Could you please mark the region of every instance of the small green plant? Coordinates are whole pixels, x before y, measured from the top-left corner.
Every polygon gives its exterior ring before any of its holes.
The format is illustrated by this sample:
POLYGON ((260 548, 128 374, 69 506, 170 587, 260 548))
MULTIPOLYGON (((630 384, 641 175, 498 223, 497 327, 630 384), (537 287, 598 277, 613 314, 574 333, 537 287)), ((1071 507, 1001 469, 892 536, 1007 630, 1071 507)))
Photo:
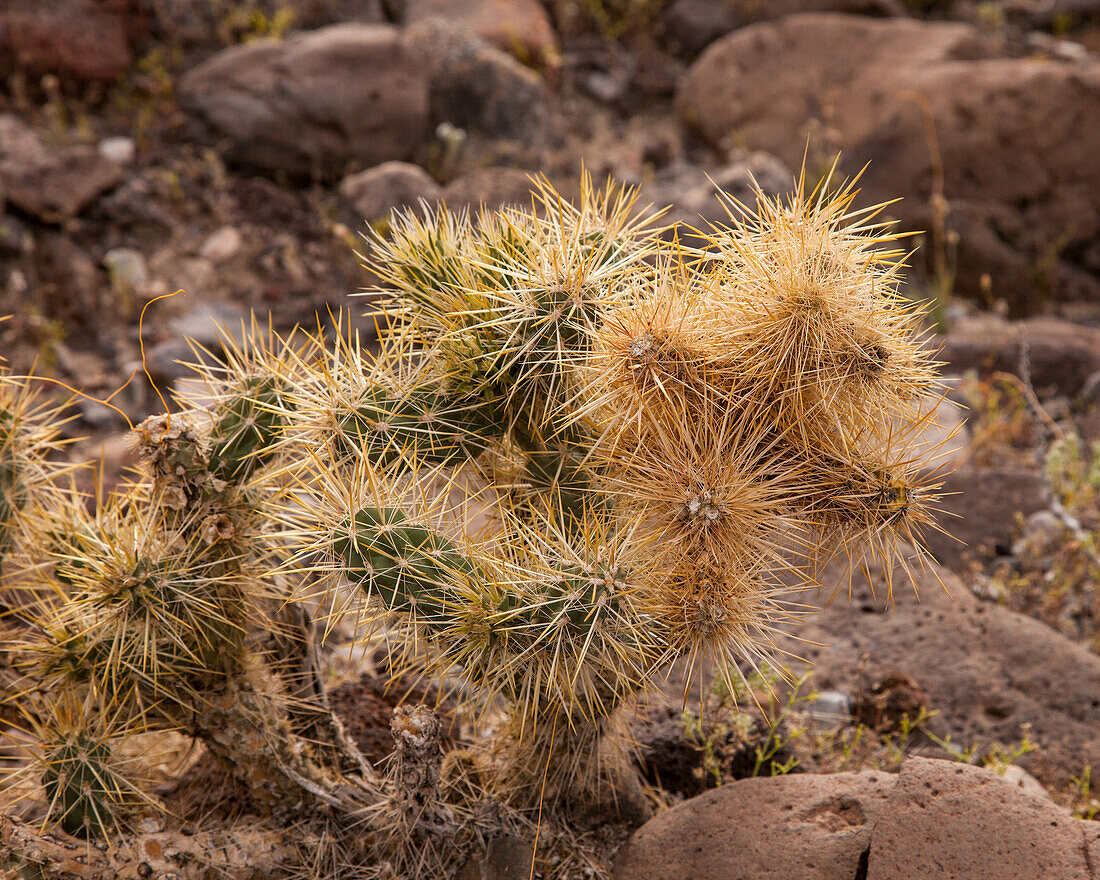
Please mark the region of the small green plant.
POLYGON ((800 706, 817 698, 816 692, 802 692, 811 675, 807 671, 792 679, 789 672, 765 664, 742 679, 739 673, 727 671, 716 676, 697 713, 686 709, 681 717, 686 737, 700 749, 702 773, 717 787, 734 778, 784 775, 795 769, 801 761, 794 747, 805 731, 792 717, 800 706), (747 707, 756 704, 756 714, 747 707))
POLYGON ((1088 447, 1077 433, 1070 432, 1052 441, 1047 450, 1045 461, 1045 475, 1052 492, 1065 509, 1072 512, 1085 511, 1095 507, 1100 497, 1100 441, 1095 441, 1088 447))
POLYGON ((1091 765, 1085 765, 1080 777, 1074 777, 1071 781, 1074 788, 1074 801, 1071 807, 1072 814, 1075 818, 1090 821, 1095 820, 1100 814, 1100 800, 1093 796, 1091 786, 1091 765))
POLYGON ((217 33, 224 43, 248 43, 263 39, 281 40, 295 23, 296 13, 291 6, 280 3, 270 12, 261 5, 247 3, 239 5, 235 4, 228 9, 223 18, 218 22, 217 33))

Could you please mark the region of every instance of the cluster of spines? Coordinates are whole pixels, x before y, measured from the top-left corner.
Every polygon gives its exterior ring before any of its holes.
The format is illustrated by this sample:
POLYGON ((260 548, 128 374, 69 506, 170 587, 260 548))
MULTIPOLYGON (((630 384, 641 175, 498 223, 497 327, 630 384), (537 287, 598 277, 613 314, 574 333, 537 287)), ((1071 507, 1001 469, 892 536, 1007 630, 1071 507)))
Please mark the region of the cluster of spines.
MULTIPOLYGON (((19 493, 4 494, 20 503, 17 548, 8 556, 15 564, 1 597, 22 619, 9 700, 40 745, 41 783, 62 825, 95 834, 116 826, 139 799, 114 768, 115 742, 151 728, 201 732, 201 717, 223 691, 248 678, 257 635, 277 632, 278 587, 270 578, 272 548, 264 533, 263 510, 274 495, 262 474, 278 448, 287 406, 280 396, 281 378, 273 363, 288 360, 252 334, 248 355, 241 351, 223 375, 206 374, 213 402, 203 409, 152 417, 134 431, 146 474, 88 510, 83 497, 46 493, 31 507, 27 501, 37 473, 49 474, 50 436, 25 430, 6 445, 15 450, 19 493), (62 712, 75 701, 85 710, 62 712), (41 597, 28 605, 25 594, 41 597)), ((12 397, 17 404, 29 397, 25 389, 12 397)))
POLYGON ((343 532, 328 549, 336 569, 361 586, 389 617, 402 619, 487 692, 508 694, 520 719, 540 717, 556 706, 574 727, 578 716, 601 724, 668 659, 710 656, 725 667, 772 646, 775 624, 787 614, 778 596, 784 578, 811 582, 823 550, 851 552, 862 541, 891 568, 926 517, 915 438, 928 419, 937 383, 917 333, 919 311, 894 291, 900 254, 882 249, 893 236, 848 211, 855 190, 772 202, 762 198, 758 217, 711 229, 711 254, 661 248, 609 195, 568 210, 543 186, 535 211, 456 218, 446 213, 400 219, 373 266, 390 286, 406 320, 383 341, 383 355, 358 374, 327 385, 353 389, 366 406, 345 403, 340 457, 380 474, 382 498, 410 498, 394 481, 435 469, 435 486, 414 503, 350 504, 342 494, 343 532), (452 506, 445 539, 413 512, 426 495, 459 491, 450 478, 470 470, 491 511, 474 530, 452 506), (463 417, 427 418, 406 400, 439 399, 440 388, 460 393, 463 417), (390 349, 423 364, 401 380, 401 394, 385 388, 396 372, 390 349), (617 578, 599 557, 618 545, 617 578), (571 663, 573 697, 555 677, 571 663), (527 681, 519 688, 506 672, 519 664, 527 681), (513 655, 484 653, 506 643, 513 655), (478 662, 474 645, 494 662, 478 662))

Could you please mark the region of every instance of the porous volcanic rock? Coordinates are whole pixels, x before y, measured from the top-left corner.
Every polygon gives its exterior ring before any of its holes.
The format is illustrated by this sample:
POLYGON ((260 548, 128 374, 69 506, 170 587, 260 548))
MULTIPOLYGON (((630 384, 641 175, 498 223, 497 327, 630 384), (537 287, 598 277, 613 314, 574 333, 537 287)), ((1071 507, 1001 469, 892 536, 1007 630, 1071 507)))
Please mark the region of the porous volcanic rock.
POLYGON ((1018 520, 1047 507, 1049 503, 1043 475, 1036 470, 1010 467, 979 467, 963 464, 943 477, 942 498, 937 505, 937 520, 946 533, 929 531, 927 544, 938 561, 949 567, 956 567, 964 559, 971 557, 980 558, 1008 552, 1019 531, 1018 520))
MULTIPOLYGON (((810 135, 810 159, 819 164, 842 151, 841 173, 853 173, 871 162, 860 182, 862 205, 904 198, 887 209, 904 230, 932 230, 938 204, 946 207, 945 234, 957 233, 955 288, 962 294, 1003 298, 1015 315, 1033 312, 1048 302, 1100 299, 1100 201, 1100 167, 1093 147, 1100 138, 1100 59, 1086 54, 1076 62, 1047 57, 1008 57, 1000 44, 976 28, 964 24, 809 13, 743 28, 710 45, 681 82, 677 98, 683 118, 710 142, 767 150, 797 168, 810 135), (942 156, 942 201, 933 196, 938 169, 931 156, 942 156)), ((920 259, 930 260, 930 246, 920 259)))
POLYGON ((81 81, 111 81, 125 73, 133 62, 132 40, 143 29, 138 0, 4 0, 0 13, 0 68, 17 68, 34 75, 50 73, 81 81))
POLYGON ((1086 853, 1086 822, 1075 820, 1044 795, 1021 790, 1019 786, 989 770, 955 762, 912 757, 904 762, 893 790, 872 831, 866 880, 967 880, 1095 880, 1097 875, 1086 853))
POLYGON ((1100 824, 1073 819, 1040 789, 1025 789, 1012 779, 983 768, 952 761, 908 757, 897 775, 875 771, 746 779, 703 794, 666 811, 636 831, 618 853, 613 872, 614 880, 834 880, 1087 880, 1099 879, 1095 857, 1100 848, 1100 824))
POLYGON ((1021 740, 1024 725, 1037 750, 1022 757, 1018 763, 1047 785, 1066 785, 1087 764, 1100 766, 1100 656, 1032 618, 978 599, 958 577, 939 565, 912 566, 915 577, 912 587, 900 567, 894 571, 892 602, 882 565, 869 564, 869 579, 857 571, 851 582, 840 563, 831 563, 820 575, 829 592, 817 597, 802 595, 800 602, 823 602, 835 588, 841 593, 825 608, 792 630, 801 641, 790 640, 782 645, 813 665, 815 687, 856 693, 862 681, 877 679, 887 672, 906 675, 927 695, 930 709, 939 711, 928 721, 929 729, 941 737, 949 734, 955 743, 985 747, 992 743, 1010 744, 1021 740))
POLYGON ((428 121, 428 75, 397 27, 377 24, 340 24, 292 36, 283 42, 263 41, 227 48, 180 78, 178 92, 180 101, 197 122, 197 136, 226 145, 226 160, 270 172, 339 174, 349 162, 371 167, 385 161, 410 159, 426 136, 428 121))

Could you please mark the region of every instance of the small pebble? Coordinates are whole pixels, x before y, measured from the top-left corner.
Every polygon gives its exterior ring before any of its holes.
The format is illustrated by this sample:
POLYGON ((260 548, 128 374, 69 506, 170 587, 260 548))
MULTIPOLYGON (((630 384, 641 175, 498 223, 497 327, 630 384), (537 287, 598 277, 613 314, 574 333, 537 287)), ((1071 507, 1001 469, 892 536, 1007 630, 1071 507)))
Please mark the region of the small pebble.
POLYGON ((209 236, 203 244, 200 250, 200 255, 215 264, 225 262, 238 253, 242 243, 242 236, 236 228, 229 226, 221 228, 209 236))
POLYGON ((104 157, 122 165, 132 164, 136 156, 136 144, 132 138, 124 136, 114 136, 103 139, 98 145, 98 152, 104 157))
POLYGON ((833 690, 819 692, 816 699, 807 704, 807 709, 816 720, 828 723, 843 723, 851 717, 851 707, 849 698, 845 693, 833 690))
POLYGON ((136 250, 129 248, 116 248, 107 252, 103 259, 103 264, 107 269, 110 275, 112 283, 118 291, 134 291, 148 282, 148 271, 145 260, 142 254, 136 250))

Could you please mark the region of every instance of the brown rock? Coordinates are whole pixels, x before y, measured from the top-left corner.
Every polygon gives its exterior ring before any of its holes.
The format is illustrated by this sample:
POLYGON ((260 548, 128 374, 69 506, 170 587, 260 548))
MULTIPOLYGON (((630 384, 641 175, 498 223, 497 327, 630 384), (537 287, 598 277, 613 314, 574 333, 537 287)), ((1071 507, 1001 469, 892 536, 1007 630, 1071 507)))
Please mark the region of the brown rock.
POLYGON ((1074 396, 1080 392, 1092 374, 1100 370, 1100 328, 1089 327, 1050 317, 1043 317, 1011 322, 987 315, 966 318, 952 323, 947 334, 934 340, 936 345, 941 345, 939 359, 945 362, 947 371, 959 373, 972 369, 985 373, 1002 370, 1019 376, 1028 371, 1033 387, 1042 395, 1053 393, 1074 396))
POLYGON ((545 7, 536 0, 406 0, 402 20, 406 25, 432 18, 439 18, 463 28, 501 49, 516 55, 522 60, 537 62, 555 57, 558 50, 558 41, 545 7))
MULTIPOLYGON (((906 674, 927 696, 929 708, 939 712, 927 722, 931 731, 961 745, 1010 744, 1021 740, 1021 725, 1030 724, 1029 736, 1039 747, 1018 762, 1048 786, 1064 785, 1087 764, 1100 767, 1100 657, 1036 620, 978 600, 956 576, 932 563, 926 571, 916 567, 915 589, 910 587, 900 569, 894 574, 893 606, 888 603, 886 581, 881 566, 870 565, 870 582, 860 574, 853 578, 850 601, 842 596, 795 630, 802 640, 786 646, 813 665, 815 687, 853 692, 862 678, 872 681, 888 673, 906 674)), ((847 577, 838 566, 830 565, 821 575, 829 596, 836 584, 847 590, 847 577)))
POLYGON ((661 22, 665 41, 672 50, 685 55, 694 56, 714 41, 740 26, 742 18, 735 6, 725 0, 676 0, 662 13, 661 22))
POLYGON ((811 151, 843 151, 841 171, 848 174, 871 162, 861 181, 861 202, 869 204, 904 197, 888 210, 906 230, 931 228, 932 172, 927 129, 933 122, 943 165, 948 231, 958 232, 956 291, 981 297, 987 273, 995 296, 1004 298, 1015 314, 1027 313, 1047 301, 1100 299, 1100 254, 1092 244, 1100 231, 1100 169, 1092 146, 1100 136, 1100 60, 1089 55, 1076 62, 1007 57, 981 30, 960 24, 834 15, 798 15, 738 30, 708 47, 680 84, 678 102, 685 119, 715 145, 729 140, 774 153, 795 168, 802 160, 807 126, 820 125, 825 133, 811 142, 811 151))
POLYGON ((979 558, 991 556, 997 552, 1008 552, 1019 531, 1018 520, 1048 506, 1045 483, 1042 473, 1020 468, 981 468, 964 465, 943 477, 942 498, 937 505, 939 512, 937 520, 948 534, 930 531, 927 543, 934 556, 944 565, 955 567, 969 555, 979 558))
POLYGON ((414 164, 392 161, 347 177, 340 183, 339 194, 350 203, 358 218, 370 221, 389 216, 393 210, 411 206, 416 207, 421 200, 431 203, 439 199, 443 190, 425 170, 414 164))
POLYGON ((198 136, 227 144, 227 159, 267 171, 284 171, 295 175, 339 173, 349 161, 367 166, 410 157, 422 143, 428 124, 428 83, 426 71, 409 50, 399 29, 386 25, 344 24, 296 35, 283 42, 263 41, 227 49, 185 74, 179 84, 180 103, 199 121, 198 136))
POLYGON ((506 205, 530 205, 532 188, 531 173, 518 168, 487 168, 471 172, 449 183, 443 190, 442 199, 452 211, 483 208, 487 210, 495 210, 506 205))
POLYGON ((1083 822, 1071 818, 1045 796, 1024 792, 992 771, 954 762, 909 757, 902 766, 896 783, 874 826, 866 875, 867 880, 989 880, 1094 880, 1095 876, 1086 859, 1083 822))
POLYGON ((132 0, 5 0, 0 18, 0 67, 14 66, 34 75, 53 73, 82 81, 110 81, 127 72, 133 60, 131 38, 142 27, 137 3, 132 0))
POLYGON ((1094 821, 1081 824, 1085 841, 1085 847, 1086 857, 1093 871, 1093 880, 1100 878, 1100 822, 1094 821))
POLYGON ((868 771, 827 776, 800 775, 747 779, 710 791, 664 812, 637 831, 618 853, 612 875, 617 880, 762 880, 850 880, 857 875, 862 857, 871 842, 872 828, 885 805, 896 778, 890 774, 868 771))
POLYGON ((95 148, 88 146, 47 147, 35 132, 14 115, 2 114, 0 118, 0 187, 9 203, 50 223, 76 215, 101 193, 120 182, 123 175, 121 167, 101 155, 95 148))
POLYGON ((433 127, 444 122, 473 134, 493 139, 510 139, 529 147, 542 145, 550 135, 551 117, 548 92, 542 78, 508 55, 467 31, 437 19, 428 19, 408 27, 409 43, 414 46, 430 79, 430 114, 433 127))
MULTIPOLYGON (((699 226, 702 221, 719 223, 730 219, 726 208, 730 202, 717 198, 719 190, 750 207, 757 205, 754 182, 766 196, 775 197, 789 192, 794 186, 794 175, 783 162, 768 153, 754 152, 738 156, 725 166, 711 171, 685 161, 676 162, 661 170, 652 182, 643 187, 642 202, 651 202, 656 207, 671 206, 664 219, 671 223, 699 226)), ((682 237, 685 233, 682 226, 678 230, 682 237)))

